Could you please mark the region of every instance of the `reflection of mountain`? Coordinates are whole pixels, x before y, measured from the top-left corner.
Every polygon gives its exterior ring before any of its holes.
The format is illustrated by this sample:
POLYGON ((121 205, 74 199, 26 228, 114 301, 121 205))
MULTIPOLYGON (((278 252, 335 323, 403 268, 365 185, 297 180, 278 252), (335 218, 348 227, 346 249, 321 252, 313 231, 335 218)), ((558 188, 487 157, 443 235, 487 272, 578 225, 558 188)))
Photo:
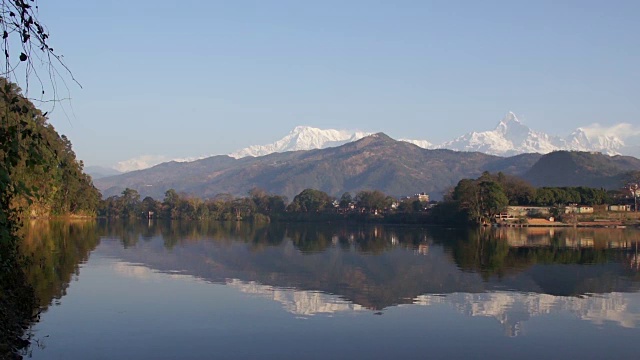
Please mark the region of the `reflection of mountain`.
MULTIPOLYGON (((561 316, 568 313, 579 319, 599 325, 609 322, 625 328, 637 328, 640 324, 640 293, 611 293, 595 296, 570 297, 545 294, 501 291, 476 293, 425 294, 417 296, 411 301, 413 305, 426 306, 450 306, 460 313, 470 317, 486 317, 493 318, 501 324, 506 336, 517 336, 524 330, 524 324, 530 319, 541 316, 561 316)), ((277 287, 234 279, 226 279, 226 285, 235 288, 244 293, 259 296, 282 304, 284 310, 294 315, 302 317, 360 312, 366 308, 343 299, 339 296, 320 292, 277 287)), ((118 262, 113 266, 117 273, 127 277, 133 277, 146 281, 155 281, 159 275, 186 280, 197 279, 183 273, 173 273, 163 274, 139 264, 118 262)))
POLYGON ((597 324, 612 322, 626 328, 637 328, 640 324, 640 308, 632 305, 640 303, 640 295, 636 293, 612 293, 601 296, 573 297, 554 296, 546 294, 503 292, 473 294, 465 293, 457 293, 445 295, 421 295, 414 300, 414 304, 429 306, 436 304, 447 304, 452 306, 459 312, 471 317, 493 317, 503 325, 506 336, 518 336, 522 328, 522 323, 533 317, 568 312, 580 319, 597 324))
POLYGON ((533 317, 566 314, 597 324, 614 323, 622 327, 638 327, 640 323, 640 275, 631 262, 638 256, 636 245, 640 234, 637 230, 575 229, 490 229, 478 231, 357 226, 281 224, 259 225, 240 223, 118 223, 104 224, 92 222, 69 223, 51 222, 32 226, 23 249, 35 260, 28 274, 45 308, 52 299, 63 297, 71 280, 92 252, 116 260, 113 270, 124 276, 152 280, 159 276, 223 284, 244 292, 276 301, 287 311, 297 316, 330 315, 371 309, 378 310, 401 304, 448 306, 465 315, 495 318, 504 327, 506 335, 515 336, 523 329, 523 324, 533 317))
MULTIPOLYGON (((199 229, 184 227, 185 237, 174 231, 178 229, 158 227, 147 228, 137 236, 128 229, 126 248, 114 241, 103 241, 100 251, 128 262, 141 264, 161 272, 177 271, 223 285, 232 279, 245 283, 256 283, 266 286, 335 294, 369 309, 379 309, 408 302, 421 294, 477 293, 510 289, 526 292, 571 296, 593 293, 628 292, 638 289, 639 280, 637 273, 628 268, 625 261, 631 254, 630 250, 609 248, 617 233, 621 242, 632 243, 618 232, 603 233, 560 229, 546 235, 535 230, 530 236, 519 234, 528 230, 472 232, 375 227, 354 228, 312 225, 274 225, 262 227, 236 224, 230 227, 213 226, 199 229), (587 235, 594 239, 594 247, 572 248, 560 244, 564 239, 587 235), (554 244, 550 246, 521 246, 530 242, 537 244, 554 244), (514 248, 505 237, 518 239, 514 248)), ((632 239, 637 232, 626 232, 632 239)))
MULTIPOLYGON (((524 323, 532 318, 543 316, 558 316, 568 313, 579 319, 599 325, 609 322, 625 328, 637 328, 640 324, 640 293, 610 293, 597 296, 587 296, 577 297, 557 296, 546 294, 496 291, 478 293, 424 294, 414 298, 411 304, 422 306, 450 306, 460 313, 470 317, 487 317, 496 319, 503 327, 506 336, 517 336, 523 331, 524 323)), ((343 299, 339 296, 315 291, 308 291, 291 288, 282 288, 234 279, 227 279, 226 285, 235 288, 244 293, 255 295, 280 303, 285 311, 300 317, 307 317, 317 315, 330 315, 342 313, 362 312, 366 308, 343 299)), ((133 277, 147 281, 153 281, 154 277, 161 276, 184 279, 195 279, 191 276, 183 274, 161 274, 140 264, 118 262, 113 266, 117 273, 127 277, 133 277)))
POLYGON ((341 312, 360 311, 365 309, 362 306, 348 302, 337 296, 315 291, 306 291, 284 288, 276 288, 264 285, 254 282, 245 282, 236 279, 232 279, 227 282, 227 285, 234 287, 245 293, 260 295, 274 300, 283 304, 284 309, 293 314, 301 316, 309 316, 317 314, 331 314, 341 312))

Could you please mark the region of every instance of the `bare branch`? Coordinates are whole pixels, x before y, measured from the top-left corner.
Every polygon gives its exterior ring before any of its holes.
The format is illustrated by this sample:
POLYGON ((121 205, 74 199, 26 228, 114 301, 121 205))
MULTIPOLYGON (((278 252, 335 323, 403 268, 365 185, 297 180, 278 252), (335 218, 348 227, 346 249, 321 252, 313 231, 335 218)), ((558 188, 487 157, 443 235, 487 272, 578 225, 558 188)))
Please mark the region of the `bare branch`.
POLYGON ((82 86, 65 63, 62 56, 54 52, 54 48, 50 46, 48 29, 39 21, 37 0, 0 0, 0 49, 5 57, 5 64, 4 71, 0 72, 0 76, 4 77, 11 81, 22 85, 27 98, 32 86, 32 79, 35 77, 41 102, 52 103, 54 107, 57 102, 69 99, 69 95, 63 98, 59 97, 59 90, 58 85, 60 80, 69 94, 69 88, 66 81, 67 77, 82 89, 82 86), (41 72, 46 72, 48 76, 41 76, 41 72))

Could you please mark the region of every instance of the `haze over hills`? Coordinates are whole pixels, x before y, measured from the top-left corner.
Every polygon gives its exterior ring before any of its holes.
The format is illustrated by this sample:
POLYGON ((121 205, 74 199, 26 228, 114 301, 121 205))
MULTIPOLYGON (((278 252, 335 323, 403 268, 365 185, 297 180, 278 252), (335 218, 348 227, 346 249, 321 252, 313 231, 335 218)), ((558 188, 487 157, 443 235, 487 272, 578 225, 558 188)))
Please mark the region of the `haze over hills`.
POLYGON ((91 175, 94 180, 105 177, 117 175, 121 174, 122 172, 112 168, 100 166, 87 166, 84 168, 84 172, 90 175, 91 175))
POLYGON ((171 189, 204 198, 209 198, 222 193, 243 196, 252 188, 259 187, 271 193, 284 195, 291 199, 306 188, 314 188, 338 197, 346 191, 354 193, 360 190, 377 189, 393 196, 411 195, 420 192, 427 192, 435 199, 440 199, 443 193, 457 184, 460 179, 478 177, 483 171, 498 172, 520 176, 540 186, 551 185, 557 186, 580 185, 613 188, 620 188, 623 175, 629 171, 640 170, 640 160, 631 157, 611 156, 599 154, 569 152, 570 156, 560 156, 556 153, 546 154, 522 154, 511 157, 502 157, 475 152, 461 152, 444 149, 424 149, 410 143, 394 140, 381 132, 340 146, 323 149, 277 153, 259 157, 245 157, 237 159, 222 155, 185 163, 173 162, 164 163, 151 168, 96 180, 95 184, 101 190, 104 197, 120 194, 127 187, 137 190, 141 195, 162 199, 166 190, 171 189), (574 156, 582 159, 577 165, 573 164, 574 156), (572 169, 570 174, 556 169, 572 169))

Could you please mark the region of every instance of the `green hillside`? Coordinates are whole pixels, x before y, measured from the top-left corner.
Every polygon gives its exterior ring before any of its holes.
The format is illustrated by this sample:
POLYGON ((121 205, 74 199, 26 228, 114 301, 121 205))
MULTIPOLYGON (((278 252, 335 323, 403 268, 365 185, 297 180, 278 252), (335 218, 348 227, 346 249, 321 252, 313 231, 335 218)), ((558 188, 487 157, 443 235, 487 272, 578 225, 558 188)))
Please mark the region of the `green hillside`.
POLYGON ((632 171, 640 171, 640 160, 636 158, 627 156, 609 156, 599 153, 568 151, 559 151, 542 156, 539 161, 522 176, 535 186, 551 186, 555 187, 570 186, 584 186, 596 188, 617 189, 622 187, 632 171))

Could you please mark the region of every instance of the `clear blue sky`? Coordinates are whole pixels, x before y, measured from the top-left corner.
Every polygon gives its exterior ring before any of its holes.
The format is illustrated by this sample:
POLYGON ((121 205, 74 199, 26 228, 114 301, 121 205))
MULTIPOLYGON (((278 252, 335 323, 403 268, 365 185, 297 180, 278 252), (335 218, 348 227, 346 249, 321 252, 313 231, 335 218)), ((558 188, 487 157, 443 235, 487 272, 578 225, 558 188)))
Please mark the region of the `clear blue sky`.
POLYGON ((297 125, 385 132, 391 136, 442 142, 472 130, 491 129, 509 109, 515 112, 530 128, 564 136, 579 126, 591 124, 640 123, 640 1, 176 1, 106 1, 62 0, 40 2, 40 19, 50 27, 52 45, 64 58, 85 89, 71 87, 73 113, 68 116, 58 108, 50 117, 50 122, 70 138, 79 157, 89 165, 108 165, 144 154, 182 157, 227 153, 249 145, 269 143, 285 135, 297 125))

